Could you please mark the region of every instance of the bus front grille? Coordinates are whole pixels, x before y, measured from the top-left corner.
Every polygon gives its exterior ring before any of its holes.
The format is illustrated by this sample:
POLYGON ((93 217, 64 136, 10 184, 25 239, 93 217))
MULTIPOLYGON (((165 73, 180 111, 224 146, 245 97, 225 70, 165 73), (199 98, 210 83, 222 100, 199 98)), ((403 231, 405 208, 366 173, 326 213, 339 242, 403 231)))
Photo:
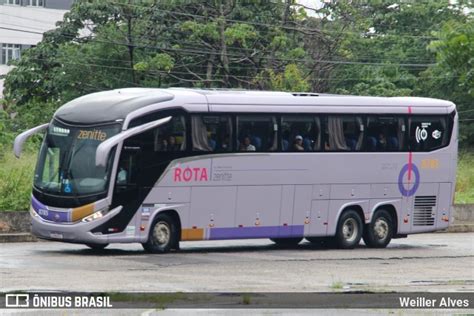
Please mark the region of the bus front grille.
POLYGON ((414 209, 413 226, 433 226, 435 218, 433 209, 436 205, 436 196, 416 196, 414 203, 414 209))

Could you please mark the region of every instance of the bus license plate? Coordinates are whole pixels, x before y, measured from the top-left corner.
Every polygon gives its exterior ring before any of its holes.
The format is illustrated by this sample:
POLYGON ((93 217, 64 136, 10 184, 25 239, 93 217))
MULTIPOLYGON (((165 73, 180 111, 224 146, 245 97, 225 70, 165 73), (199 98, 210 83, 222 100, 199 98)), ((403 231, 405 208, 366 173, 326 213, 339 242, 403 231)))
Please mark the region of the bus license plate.
POLYGON ((51 232, 50 235, 51 238, 59 239, 63 239, 63 234, 59 233, 55 233, 51 232))

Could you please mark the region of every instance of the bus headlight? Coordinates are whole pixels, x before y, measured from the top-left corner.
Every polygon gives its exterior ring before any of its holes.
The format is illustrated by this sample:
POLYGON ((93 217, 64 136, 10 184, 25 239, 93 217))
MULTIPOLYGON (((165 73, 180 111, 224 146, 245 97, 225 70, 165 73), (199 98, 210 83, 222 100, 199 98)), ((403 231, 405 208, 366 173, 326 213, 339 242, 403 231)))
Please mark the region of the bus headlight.
POLYGON ((83 222, 91 222, 91 221, 99 219, 106 215, 108 211, 108 209, 103 209, 83 218, 82 221, 83 222))
POLYGON ((34 209, 31 205, 29 211, 31 216, 34 217, 38 217, 39 215, 34 209))

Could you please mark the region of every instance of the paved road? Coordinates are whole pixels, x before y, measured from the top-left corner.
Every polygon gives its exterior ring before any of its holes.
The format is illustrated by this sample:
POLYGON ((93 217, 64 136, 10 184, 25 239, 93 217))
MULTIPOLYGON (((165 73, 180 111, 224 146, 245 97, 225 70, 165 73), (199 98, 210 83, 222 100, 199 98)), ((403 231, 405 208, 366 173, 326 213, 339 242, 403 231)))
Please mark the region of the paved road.
POLYGON ((50 242, 0 244, 0 286, 3 291, 20 290, 115 291, 342 291, 346 290, 445 291, 474 291, 474 233, 439 233, 433 234, 412 235, 405 239, 394 240, 387 249, 369 249, 362 246, 353 250, 326 249, 302 242, 296 249, 279 249, 268 240, 223 241, 203 242, 184 242, 180 252, 163 255, 152 255, 144 253, 140 245, 112 245, 100 254, 83 246, 50 242))

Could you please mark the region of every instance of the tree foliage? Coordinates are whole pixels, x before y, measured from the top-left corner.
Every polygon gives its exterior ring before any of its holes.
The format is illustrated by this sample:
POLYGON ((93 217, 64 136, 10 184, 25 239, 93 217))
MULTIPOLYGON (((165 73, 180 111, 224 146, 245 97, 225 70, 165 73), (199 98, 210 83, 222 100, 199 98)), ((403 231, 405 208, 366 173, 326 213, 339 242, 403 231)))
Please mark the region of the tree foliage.
POLYGON ((10 115, 17 113, 8 128, 16 129, 46 121, 58 106, 74 98, 91 92, 124 87, 175 87, 234 88, 325 92, 364 95, 393 96, 405 95, 434 97, 451 100, 458 103, 462 121, 462 138, 465 143, 474 143, 471 105, 473 94, 473 50, 472 2, 463 0, 450 4, 447 0, 418 2, 380 1, 347 2, 341 1, 322 2, 319 9, 309 10, 295 0, 265 1, 218 0, 203 1, 195 0, 103 0, 78 0, 59 23, 57 29, 45 33, 43 40, 35 47, 24 51, 5 81, 5 110, 10 115))

